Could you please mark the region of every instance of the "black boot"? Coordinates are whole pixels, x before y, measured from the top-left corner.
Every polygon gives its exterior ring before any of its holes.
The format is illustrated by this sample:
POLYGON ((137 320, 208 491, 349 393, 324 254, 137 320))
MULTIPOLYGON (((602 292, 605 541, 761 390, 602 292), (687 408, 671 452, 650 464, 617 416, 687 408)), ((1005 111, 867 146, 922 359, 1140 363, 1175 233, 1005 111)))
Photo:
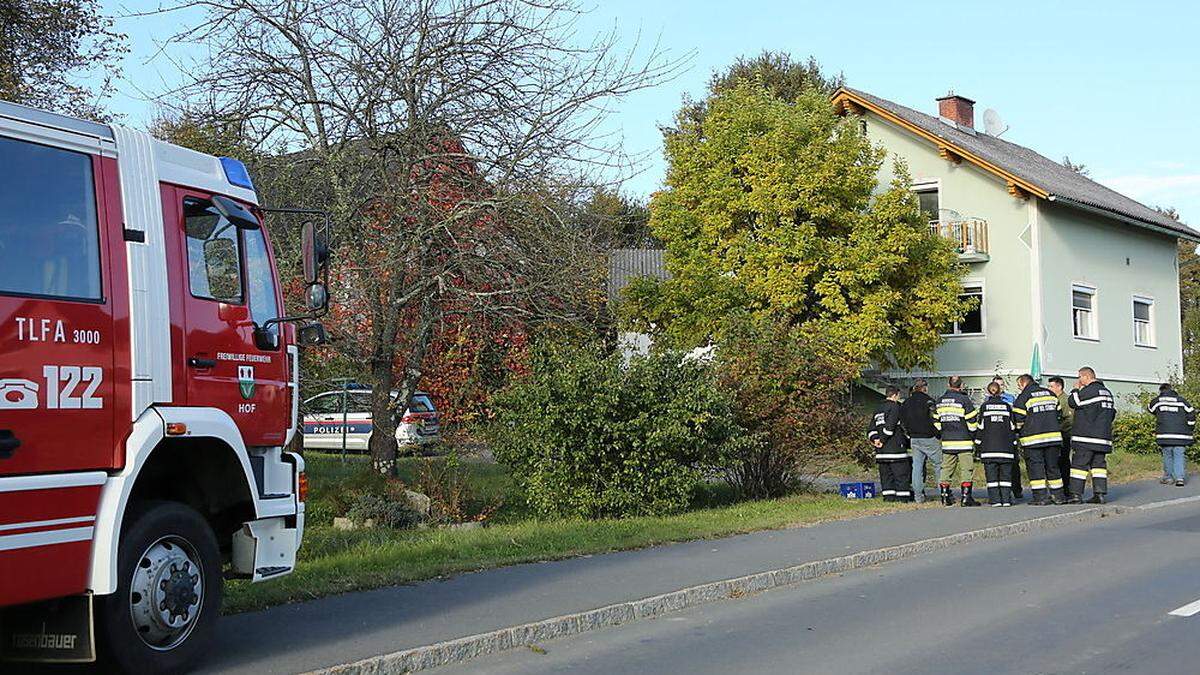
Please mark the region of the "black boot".
POLYGON ((965 507, 969 507, 980 506, 980 503, 973 499, 972 494, 972 482, 964 482, 961 486, 960 506, 965 507))
POLYGON ((1091 499, 1087 500, 1087 503, 1094 504, 1106 504, 1106 497, 1104 493, 1095 493, 1091 499))
POLYGON ((939 486, 942 506, 950 507, 954 505, 954 500, 949 483, 941 483, 939 486))
POLYGON ((1084 502, 1080 494, 1070 493, 1065 503, 1068 504, 1081 504, 1084 502))

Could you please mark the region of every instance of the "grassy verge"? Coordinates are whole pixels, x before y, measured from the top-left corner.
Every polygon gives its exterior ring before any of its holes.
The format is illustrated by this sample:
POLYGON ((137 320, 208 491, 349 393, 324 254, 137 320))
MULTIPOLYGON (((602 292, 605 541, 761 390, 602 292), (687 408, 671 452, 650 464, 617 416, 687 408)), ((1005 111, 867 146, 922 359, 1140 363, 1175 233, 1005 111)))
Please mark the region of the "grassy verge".
MULTIPOLYGON (((760 530, 806 525, 915 507, 885 503, 879 500, 853 502, 834 495, 801 495, 775 500, 737 502, 731 492, 722 486, 706 486, 696 499, 696 509, 673 516, 591 521, 575 520, 544 521, 532 518, 503 467, 487 462, 463 461, 473 488, 483 501, 502 504, 483 529, 360 530, 343 532, 324 524, 309 525, 294 574, 266 584, 229 583, 226 592, 226 612, 241 612, 329 595, 520 563, 640 548, 667 543, 719 537, 760 530)), ((306 457, 312 489, 312 500, 368 482, 362 457, 342 462, 336 457, 311 453, 306 457)), ((1161 456, 1150 454, 1112 453, 1109 457, 1110 480, 1117 483, 1158 477, 1161 471, 1161 456)), ((411 482, 423 460, 405 457, 398 466, 401 479, 411 482)), ((859 468, 854 474, 869 475, 859 468)))
POLYGON ((226 587, 226 612, 239 612, 349 591, 366 589, 505 565, 645 547, 664 543, 716 537, 878 513, 912 507, 873 501, 849 501, 836 496, 802 495, 783 499, 748 502, 696 510, 673 516, 591 521, 572 520, 552 521, 525 520, 470 530, 435 529, 400 531, 381 530, 338 531, 326 526, 315 527, 306 532, 300 563, 293 574, 270 583, 256 584, 235 581, 226 587))

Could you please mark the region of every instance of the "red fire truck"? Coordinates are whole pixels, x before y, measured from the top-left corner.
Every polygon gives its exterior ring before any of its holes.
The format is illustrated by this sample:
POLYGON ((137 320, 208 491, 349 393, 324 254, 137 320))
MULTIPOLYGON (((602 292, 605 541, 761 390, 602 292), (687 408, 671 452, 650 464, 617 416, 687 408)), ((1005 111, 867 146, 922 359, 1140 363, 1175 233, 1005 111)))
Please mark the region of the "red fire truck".
POLYGON ((306 482, 302 457, 287 451, 298 423, 298 343, 323 341, 319 317, 327 303, 321 235, 310 221, 302 229, 308 315, 284 317, 278 272, 254 187, 243 164, 157 141, 144 132, 80 120, 0 101, 0 660, 102 661, 127 672, 176 672, 194 663, 209 643, 220 609, 223 577, 264 581, 292 572, 303 531, 306 482))

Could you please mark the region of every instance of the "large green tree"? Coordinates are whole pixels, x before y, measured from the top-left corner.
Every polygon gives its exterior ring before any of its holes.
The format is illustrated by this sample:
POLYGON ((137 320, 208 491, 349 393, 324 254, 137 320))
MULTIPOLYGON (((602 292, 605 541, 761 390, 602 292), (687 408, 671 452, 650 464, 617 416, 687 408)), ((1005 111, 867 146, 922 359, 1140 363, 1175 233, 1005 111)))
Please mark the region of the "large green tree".
MULTIPOLYGON (((1182 370, 1193 381, 1200 370, 1200 255, 1197 255, 1197 242, 1181 239, 1177 243, 1179 278, 1183 357, 1182 370)), ((1154 207, 1158 212, 1178 222, 1183 223, 1178 212, 1174 207, 1154 207)))
POLYGON ((831 96, 844 82, 843 75, 827 75, 814 57, 810 56, 805 60, 796 59, 786 52, 765 50, 754 57, 738 57, 724 69, 715 71, 710 77, 704 98, 695 99, 685 96, 682 106, 676 116, 676 125, 663 129, 665 137, 702 127, 710 100, 717 95, 730 91, 743 83, 758 83, 773 96, 792 103, 804 93, 815 91, 831 96))
POLYGON ((102 15, 98 0, 3 0, 0 4, 0 98, 69 114, 104 120, 107 116, 98 104, 110 93, 122 56, 127 50, 124 37, 113 30, 112 20, 102 15), (86 86, 80 79, 90 75, 99 82, 96 86, 86 86))
POLYGON ((684 111, 677 118, 680 133, 666 135, 667 185, 651 202, 651 231, 665 244, 669 281, 639 280, 627 290, 624 317, 671 344, 686 347, 720 340, 732 321, 768 320, 796 328, 799 335, 818 336, 862 368, 874 362, 910 367, 929 363, 943 327, 966 309, 958 298, 961 268, 949 243, 932 236, 921 217, 903 165, 897 161, 893 183, 879 186, 878 174, 888 157, 861 134, 855 121, 838 117, 824 92, 816 88, 800 92, 792 102, 777 97, 760 82, 743 81, 711 97, 699 122, 684 111))

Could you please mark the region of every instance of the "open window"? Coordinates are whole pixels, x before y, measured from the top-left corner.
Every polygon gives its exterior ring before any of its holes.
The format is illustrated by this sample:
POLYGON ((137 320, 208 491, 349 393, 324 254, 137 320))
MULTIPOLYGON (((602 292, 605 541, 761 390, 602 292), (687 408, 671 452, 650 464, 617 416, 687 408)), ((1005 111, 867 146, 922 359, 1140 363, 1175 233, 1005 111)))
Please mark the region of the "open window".
POLYGON ((981 336, 985 333, 984 294, 984 288, 982 282, 964 282, 959 298, 972 301, 972 308, 968 310, 962 319, 947 326, 942 330, 944 336, 981 336))
POLYGON ((934 223, 939 220, 940 202, 939 187, 937 183, 921 184, 915 185, 911 188, 917 195, 920 211, 925 222, 930 223, 934 223))

